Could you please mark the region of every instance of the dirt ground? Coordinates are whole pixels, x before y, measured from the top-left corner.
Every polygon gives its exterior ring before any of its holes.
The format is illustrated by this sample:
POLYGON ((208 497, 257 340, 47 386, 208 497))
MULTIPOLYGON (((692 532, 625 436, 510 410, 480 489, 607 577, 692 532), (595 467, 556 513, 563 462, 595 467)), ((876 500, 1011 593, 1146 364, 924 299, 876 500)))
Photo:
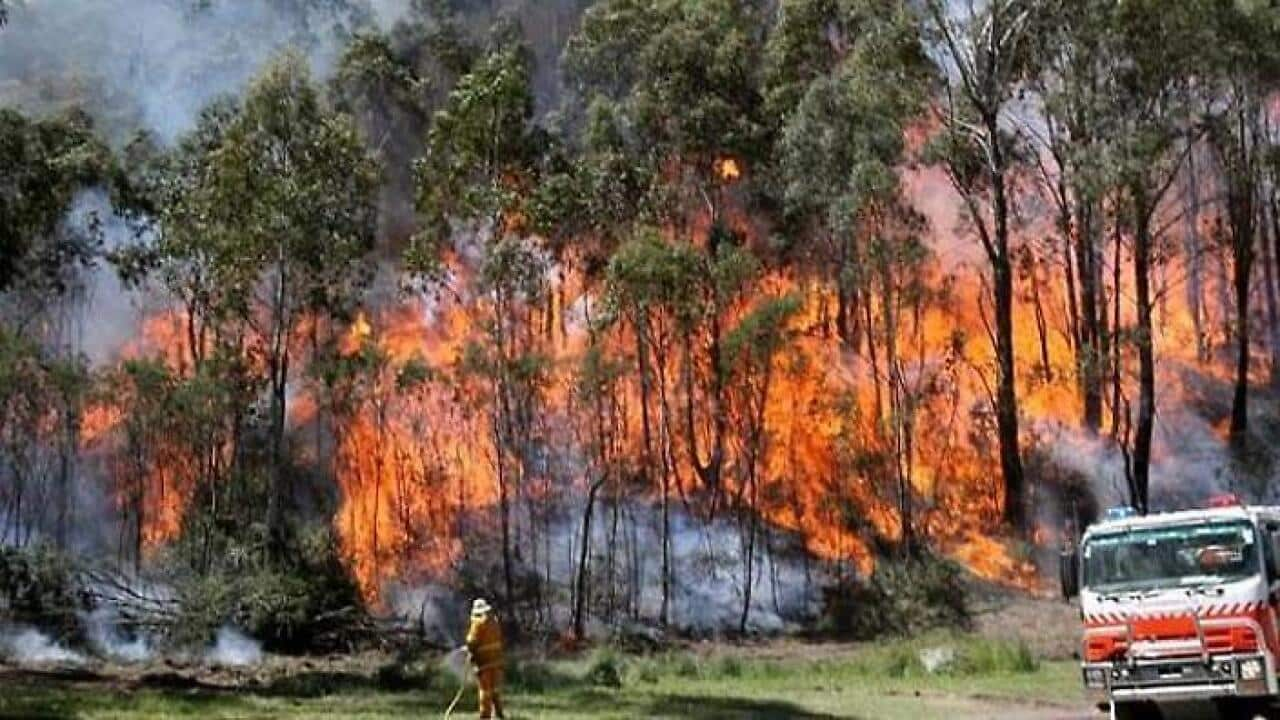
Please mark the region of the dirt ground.
POLYGON ((973 606, 975 631, 981 635, 994 638, 1023 641, 1037 657, 1048 660, 1079 659, 1082 627, 1079 606, 1045 594, 1033 595, 980 587, 974 590, 973 606))

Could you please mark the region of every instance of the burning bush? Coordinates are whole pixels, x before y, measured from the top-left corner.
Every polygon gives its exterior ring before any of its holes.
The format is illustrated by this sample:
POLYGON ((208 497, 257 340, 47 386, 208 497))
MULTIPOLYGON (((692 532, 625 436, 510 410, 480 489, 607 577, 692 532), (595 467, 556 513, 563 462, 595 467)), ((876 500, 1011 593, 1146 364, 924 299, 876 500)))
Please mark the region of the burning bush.
POLYGON ((869 639, 882 635, 912 635, 934 628, 966 628, 970 621, 967 594, 962 583, 962 568, 948 559, 930 555, 922 556, 904 561, 881 561, 869 579, 841 584, 826 590, 823 625, 825 631, 841 636, 859 639, 869 639))

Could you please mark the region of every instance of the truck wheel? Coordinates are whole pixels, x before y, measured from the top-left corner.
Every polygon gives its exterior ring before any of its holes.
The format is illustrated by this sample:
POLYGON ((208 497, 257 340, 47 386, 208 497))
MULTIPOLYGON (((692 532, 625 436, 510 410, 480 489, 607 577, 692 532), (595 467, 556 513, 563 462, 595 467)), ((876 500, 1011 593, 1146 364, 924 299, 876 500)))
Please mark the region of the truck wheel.
POLYGON ((1126 702, 1116 704, 1115 715, 1116 720, 1163 720, 1163 714, 1157 705, 1151 702, 1126 702))

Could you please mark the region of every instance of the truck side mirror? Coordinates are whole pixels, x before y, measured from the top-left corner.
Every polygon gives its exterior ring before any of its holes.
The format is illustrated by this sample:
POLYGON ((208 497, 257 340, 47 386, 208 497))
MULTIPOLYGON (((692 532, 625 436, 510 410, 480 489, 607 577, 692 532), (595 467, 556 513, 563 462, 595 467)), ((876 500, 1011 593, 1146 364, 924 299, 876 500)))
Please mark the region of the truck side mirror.
POLYGON ((1065 548, 1060 552, 1059 561, 1059 576, 1061 588, 1064 599, 1070 600, 1079 594, 1079 555, 1076 548, 1065 548))
POLYGON ((1266 536, 1268 543, 1268 560, 1267 567, 1269 579, 1273 581, 1280 578, 1280 545, 1280 533, 1274 532, 1268 532, 1266 536))

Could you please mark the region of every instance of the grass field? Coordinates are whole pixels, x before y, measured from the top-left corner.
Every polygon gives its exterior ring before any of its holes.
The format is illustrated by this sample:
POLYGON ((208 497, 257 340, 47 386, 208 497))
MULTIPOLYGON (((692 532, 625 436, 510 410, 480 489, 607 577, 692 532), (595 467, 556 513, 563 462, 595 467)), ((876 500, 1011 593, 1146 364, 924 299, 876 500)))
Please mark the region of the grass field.
MULTIPOLYGON (((973 638, 938 637, 881 647, 789 646, 783 651, 732 649, 631 658, 605 652, 577 660, 513 662, 508 683, 508 718, 594 718, 847 718, 922 720, 930 718, 1026 718, 1030 720, 1088 717, 1082 708, 1076 665, 1068 661, 1036 662, 1025 649, 973 638), (949 671, 930 675, 920 666, 919 649, 936 645, 955 649, 956 660, 949 671)), ((0 717, 43 718, 426 718, 439 717, 457 688, 457 681, 441 671, 421 672, 419 678, 399 678, 400 690, 390 690, 385 677, 317 672, 292 674, 251 690, 159 689, 154 681, 137 686, 98 680, 54 679, 27 672, 0 678, 0 717)), ((456 715, 474 717, 474 693, 468 692, 456 715)))

